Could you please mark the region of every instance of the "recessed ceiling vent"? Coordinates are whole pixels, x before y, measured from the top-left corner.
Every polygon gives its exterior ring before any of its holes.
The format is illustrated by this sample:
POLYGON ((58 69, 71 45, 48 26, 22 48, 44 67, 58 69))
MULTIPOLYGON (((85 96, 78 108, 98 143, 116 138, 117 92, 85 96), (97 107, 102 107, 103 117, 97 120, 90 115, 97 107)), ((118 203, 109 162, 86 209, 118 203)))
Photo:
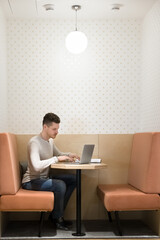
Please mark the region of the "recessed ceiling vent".
POLYGON ((114 11, 119 11, 120 9, 123 5, 121 4, 112 4, 111 6, 111 10, 114 11))
POLYGON ((53 12, 54 8, 54 5, 52 4, 46 4, 42 6, 44 7, 46 11, 52 10, 53 12))

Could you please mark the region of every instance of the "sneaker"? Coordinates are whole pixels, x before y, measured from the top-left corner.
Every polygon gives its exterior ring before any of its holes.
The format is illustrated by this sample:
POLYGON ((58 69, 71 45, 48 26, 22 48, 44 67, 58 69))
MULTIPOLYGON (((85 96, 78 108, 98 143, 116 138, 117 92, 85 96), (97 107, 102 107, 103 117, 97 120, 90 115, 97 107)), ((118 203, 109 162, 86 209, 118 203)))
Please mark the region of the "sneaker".
POLYGON ((65 225, 70 226, 73 224, 72 221, 68 220, 64 220, 64 217, 63 220, 65 224, 65 225))
POLYGON ((66 224, 65 223, 64 219, 61 217, 59 219, 55 219, 56 228, 62 230, 68 231, 69 230, 66 224))
MULTIPOLYGON (((65 224, 65 225, 69 226, 73 225, 73 222, 70 220, 64 220, 64 218, 62 217, 65 224)), ((51 214, 50 214, 48 219, 52 222, 55 223, 55 219, 53 219, 51 214)))
POLYGON ((51 215, 49 215, 49 220, 51 220, 55 225, 57 229, 68 231, 69 230, 66 223, 63 218, 63 217, 58 218, 60 219, 53 219, 51 215))

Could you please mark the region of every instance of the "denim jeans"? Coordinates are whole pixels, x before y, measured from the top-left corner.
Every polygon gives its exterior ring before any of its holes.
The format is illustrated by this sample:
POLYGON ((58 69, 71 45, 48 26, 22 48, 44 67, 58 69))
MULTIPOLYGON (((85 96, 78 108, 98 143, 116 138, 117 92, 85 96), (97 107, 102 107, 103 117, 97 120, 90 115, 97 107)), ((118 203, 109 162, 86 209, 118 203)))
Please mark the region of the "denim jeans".
POLYGON ((53 219, 57 219, 60 217, 62 217, 68 201, 72 193, 76 186, 76 176, 73 174, 64 174, 60 175, 50 176, 53 178, 43 179, 35 179, 28 182, 22 184, 22 187, 23 189, 40 191, 50 191, 54 193, 54 208, 52 212, 51 211, 51 215, 53 219))

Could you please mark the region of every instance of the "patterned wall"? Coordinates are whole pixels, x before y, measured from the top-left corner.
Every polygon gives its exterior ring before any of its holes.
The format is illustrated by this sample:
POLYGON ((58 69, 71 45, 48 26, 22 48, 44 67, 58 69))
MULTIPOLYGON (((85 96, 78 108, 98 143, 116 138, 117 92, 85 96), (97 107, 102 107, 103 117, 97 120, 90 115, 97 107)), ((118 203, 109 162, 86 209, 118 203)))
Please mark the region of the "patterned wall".
POLYGON ((0 132, 2 132, 7 131, 8 127, 7 122, 7 71, 6 51, 6 24, 1 7, 1 4, 0 7, 0 132))
POLYGON ((83 31, 87 35, 89 44, 87 49, 84 53, 77 55, 70 54, 65 48, 64 44, 66 35, 74 29, 74 23, 69 21, 35 20, 20 20, 8 20, 7 36, 8 38, 8 105, 9 131, 17 133, 36 133, 40 131, 41 127, 41 121, 44 114, 51 111, 57 113, 61 118, 61 126, 60 133, 131 133, 137 131, 139 124, 140 79, 141 20, 120 20, 96 21, 79 22, 79 30, 83 31))
POLYGON ((141 109, 141 126, 140 131, 160 131, 160 0, 156 2, 156 3, 147 15, 145 19, 143 24, 142 53, 143 58, 142 71, 142 93, 141 100, 142 98, 141 109))

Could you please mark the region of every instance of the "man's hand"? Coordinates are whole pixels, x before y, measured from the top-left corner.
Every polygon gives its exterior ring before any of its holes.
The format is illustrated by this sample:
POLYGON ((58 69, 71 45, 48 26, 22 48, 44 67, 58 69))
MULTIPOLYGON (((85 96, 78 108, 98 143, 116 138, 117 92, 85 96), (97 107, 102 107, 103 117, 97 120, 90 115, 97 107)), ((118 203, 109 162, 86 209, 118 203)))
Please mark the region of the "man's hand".
POLYGON ((74 161, 74 158, 69 156, 64 156, 66 155, 62 156, 58 156, 58 160, 59 162, 70 161, 70 162, 74 161))
POLYGON ((68 161, 72 162, 76 160, 77 158, 79 161, 80 157, 76 154, 74 153, 70 153, 69 156, 64 155, 66 156, 58 156, 58 161, 61 162, 68 161))
POLYGON ((80 160, 80 158, 77 154, 73 153, 70 153, 69 156, 70 157, 74 159, 75 161, 76 159, 80 160))

